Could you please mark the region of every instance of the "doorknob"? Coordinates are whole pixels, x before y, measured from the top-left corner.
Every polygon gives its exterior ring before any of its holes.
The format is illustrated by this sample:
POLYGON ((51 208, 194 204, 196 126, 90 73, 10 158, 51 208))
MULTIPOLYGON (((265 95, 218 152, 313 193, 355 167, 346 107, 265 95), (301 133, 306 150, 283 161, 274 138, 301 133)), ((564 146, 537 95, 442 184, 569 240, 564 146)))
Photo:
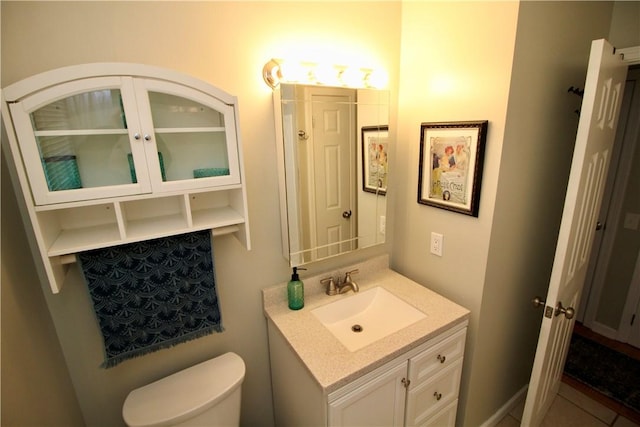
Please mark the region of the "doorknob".
POLYGON ((562 303, 558 302, 554 313, 556 317, 557 316, 562 313, 565 315, 566 319, 571 319, 575 316, 575 312, 574 308, 570 307, 563 307, 562 303))
POLYGON ((596 225, 596 229, 597 231, 603 229, 604 225, 599 221, 597 221, 596 225))
POLYGON ((534 308, 544 307, 546 301, 541 298, 537 296, 535 298, 531 300, 532 304, 534 308))
POLYGON ((352 211, 350 210, 346 211, 345 210, 342 214, 343 218, 347 219, 351 217, 352 213, 352 211))

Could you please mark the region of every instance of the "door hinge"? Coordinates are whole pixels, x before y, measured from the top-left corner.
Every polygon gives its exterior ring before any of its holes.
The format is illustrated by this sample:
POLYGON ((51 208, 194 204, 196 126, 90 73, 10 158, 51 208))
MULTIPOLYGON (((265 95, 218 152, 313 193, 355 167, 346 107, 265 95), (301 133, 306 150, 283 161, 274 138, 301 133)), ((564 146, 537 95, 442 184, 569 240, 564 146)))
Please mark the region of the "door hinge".
POLYGON ((630 325, 633 325, 636 317, 636 314, 633 314, 631 320, 630 325))

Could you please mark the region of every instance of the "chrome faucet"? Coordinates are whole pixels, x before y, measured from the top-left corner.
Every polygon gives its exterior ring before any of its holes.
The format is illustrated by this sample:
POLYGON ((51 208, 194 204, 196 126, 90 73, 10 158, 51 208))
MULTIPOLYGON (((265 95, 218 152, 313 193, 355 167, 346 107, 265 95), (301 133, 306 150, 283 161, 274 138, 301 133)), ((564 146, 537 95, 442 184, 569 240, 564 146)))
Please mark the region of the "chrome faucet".
POLYGON ((326 284, 326 295, 335 295, 347 292, 351 289, 356 294, 359 290, 357 283, 352 280, 351 275, 356 274, 360 271, 356 269, 345 273, 345 277, 343 281, 339 276, 336 283, 333 277, 329 277, 321 280, 319 283, 326 284))

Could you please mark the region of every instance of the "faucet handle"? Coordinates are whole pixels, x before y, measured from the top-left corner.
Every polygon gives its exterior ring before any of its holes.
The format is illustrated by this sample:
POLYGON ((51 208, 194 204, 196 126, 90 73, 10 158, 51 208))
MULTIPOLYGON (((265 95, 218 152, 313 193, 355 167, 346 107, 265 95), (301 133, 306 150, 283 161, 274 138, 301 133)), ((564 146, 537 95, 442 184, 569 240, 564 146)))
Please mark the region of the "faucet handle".
POLYGON ((344 282, 346 283, 351 282, 351 275, 353 274, 357 274, 359 273, 359 269, 354 269, 356 270, 349 271, 345 273, 345 277, 344 282))
POLYGON ((330 277, 320 280, 321 285, 322 284, 326 284, 326 294, 332 296, 332 295, 336 295, 338 293, 336 285, 334 281, 333 277, 330 277))

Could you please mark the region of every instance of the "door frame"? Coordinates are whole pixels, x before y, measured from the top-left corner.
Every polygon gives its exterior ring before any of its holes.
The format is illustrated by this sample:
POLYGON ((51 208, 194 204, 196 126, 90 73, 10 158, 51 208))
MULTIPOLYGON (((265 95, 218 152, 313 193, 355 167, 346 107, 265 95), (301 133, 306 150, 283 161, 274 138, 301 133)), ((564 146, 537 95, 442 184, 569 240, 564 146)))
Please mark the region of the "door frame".
MULTIPOLYGON (((613 249, 617 230, 623 215, 622 206, 632 164, 632 156, 635 150, 640 150, 640 145, 637 141, 640 130, 640 123, 631 123, 630 130, 626 122, 620 121, 616 138, 613 161, 616 167, 610 169, 607 179, 607 190, 612 195, 602 207, 599 219, 605 223, 601 235, 597 239, 591 256, 588 274, 589 279, 585 287, 580 307, 578 320, 582 321, 586 327, 604 336, 623 342, 628 342, 631 333, 632 327, 627 320, 636 312, 640 295, 640 280, 638 276, 640 268, 640 256, 636 262, 635 269, 627 294, 626 303, 619 323, 616 329, 598 322, 596 318, 605 281, 608 265, 613 249), (629 130, 632 137, 627 137, 629 130), (623 145, 623 141, 631 144, 623 145)), ((630 117, 637 112, 628 96, 628 84, 621 113, 630 117)), ((632 48, 632 53, 630 59, 625 53, 625 58, 631 66, 640 64, 640 47, 632 48)), ((640 68, 629 69, 628 74, 635 73, 635 97, 640 96, 640 68)))

